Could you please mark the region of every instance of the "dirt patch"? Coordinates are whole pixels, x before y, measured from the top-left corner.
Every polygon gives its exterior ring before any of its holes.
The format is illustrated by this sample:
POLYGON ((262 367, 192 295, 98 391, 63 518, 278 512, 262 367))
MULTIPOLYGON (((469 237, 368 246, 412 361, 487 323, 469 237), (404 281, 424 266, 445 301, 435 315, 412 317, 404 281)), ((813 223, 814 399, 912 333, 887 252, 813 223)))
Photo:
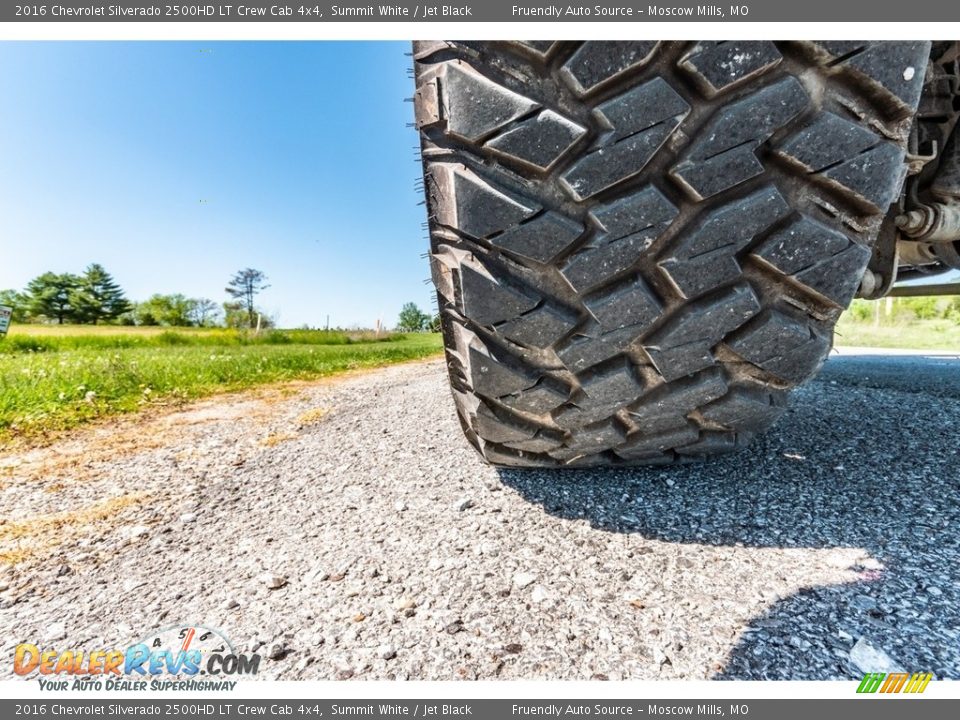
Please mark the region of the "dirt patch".
POLYGON ((111 525, 120 523, 122 510, 141 505, 150 499, 150 495, 143 493, 132 493, 111 498, 94 505, 57 513, 35 516, 19 522, 0 521, 0 563, 14 564, 22 562, 33 556, 47 553, 65 543, 75 543, 79 537, 102 531, 111 525))
MULTIPOLYGON (((251 423, 268 423, 275 417, 277 406, 316 390, 331 387, 381 371, 383 368, 363 368, 309 381, 290 381, 237 392, 229 392, 182 404, 146 406, 138 413, 98 421, 86 427, 49 435, 40 440, 22 441, 0 452, 0 489, 6 486, 6 480, 15 476, 21 479, 48 480, 53 477, 81 480, 96 472, 99 464, 147 450, 163 448, 175 442, 184 430, 193 426, 215 424, 227 421, 251 423)), ((297 424, 304 426, 322 422, 333 409, 320 406, 307 409, 296 418, 297 424)), ((395 365, 399 367, 420 365, 431 360, 419 360, 395 365)), ((270 435, 265 440, 269 447, 282 439, 269 440, 270 435)))

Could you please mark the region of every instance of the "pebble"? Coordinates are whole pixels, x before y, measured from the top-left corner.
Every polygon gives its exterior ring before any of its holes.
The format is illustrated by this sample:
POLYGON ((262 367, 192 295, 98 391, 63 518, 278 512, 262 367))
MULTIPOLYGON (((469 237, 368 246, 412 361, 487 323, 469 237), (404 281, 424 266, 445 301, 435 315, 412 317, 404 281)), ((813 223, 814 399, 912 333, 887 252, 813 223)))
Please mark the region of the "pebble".
POLYGON ((285 586, 288 582, 286 578, 282 576, 270 573, 264 573, 260 575, 260 580, 268 589, 278 589, 285 586))
POLYGON ((43 633, 43 639, 48 642, 52 642, 64 639, 67 635, 65 624, 61 622, 53 622, 46 626, 43 633))
POLYGON ((851 661, 864 673, 873 672, 893 673, 898 672, 904 672, 901 666, 882 649, 874 645, 864 637, 860 637, 850 652, 849 656, 851 661))
POLYGON ((180 521, 184 523, 191 523, 195 522, 197 518, 196 514, 191 512, 187 512, 180 515, 180 521))
POLYGON ((469 498, 462 498, 456 502, 455 506, 457 510, 461 512, 473 507, 474 507, 474 501, 469 498))
POLYGON ((513 583, 518 589, 523 589, 535 582, 537 576, 528 572, 518 572, 513 577, 513 583))
POLYGON ((863 595, 857 595, 851 600, 850 605, 855 608, 862 611, 870 610, 876 607, 877 603, 875 599, 871 597, 863 595))
POLYGON ((393 645, 386 644, 378 647, 377 651, 377 655, 384 660, 388 660, 392 659, 396 657, 397 652, 393 645))
POLYGON ((401 611, 416 608, 417 604, 415 600, 409 596, 405 595, 398 598, 394 601, 393 606, 395 609, 401 611))

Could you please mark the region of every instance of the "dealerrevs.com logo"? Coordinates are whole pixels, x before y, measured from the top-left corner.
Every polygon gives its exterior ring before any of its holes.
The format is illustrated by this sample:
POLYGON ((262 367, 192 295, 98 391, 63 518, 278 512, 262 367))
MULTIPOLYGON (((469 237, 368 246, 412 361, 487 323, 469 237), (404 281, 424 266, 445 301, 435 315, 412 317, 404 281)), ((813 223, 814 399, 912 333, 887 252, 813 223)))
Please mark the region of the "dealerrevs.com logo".
POLYGON ((174 625, 153 633, 124 649, 95 648, 90 650, 43 648, 31 643, 21 643, 16 647, 14 655, 14 672, 19 676, 38 679, 42 690, 113 690, 126 691, 151 690, 232 690, 236 683, 235 677, 257 674, 261 659, 261 655, 237 653, 229 639, 219 630, 202 625, 174 625))

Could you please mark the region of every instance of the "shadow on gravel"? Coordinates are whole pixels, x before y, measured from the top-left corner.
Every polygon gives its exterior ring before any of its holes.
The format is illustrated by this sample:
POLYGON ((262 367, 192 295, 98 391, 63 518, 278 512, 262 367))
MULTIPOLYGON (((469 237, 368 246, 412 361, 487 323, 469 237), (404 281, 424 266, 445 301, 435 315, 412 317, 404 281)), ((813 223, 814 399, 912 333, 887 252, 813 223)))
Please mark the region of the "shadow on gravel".
POLYGON ((650 469, 558 471, 501 471, 502 482, 557 517, 587 520, 596 528, 677 543, 793 548, 862 547, 883 566, 870 581, 840 586, 808 588, 775 604, 767 614, 756 619, 741 644, 733 649, 719 677, 729 679, 823 679, 859 676, 846 654, 857 637, 871 638, 910 671, 932 671, 938 677, 960 678, 960 442, 960 362, 908 357, 862 358, 834 357, 817 380, 794 394, 790 408, 774 429, 742 451, 701 463, 650 469))

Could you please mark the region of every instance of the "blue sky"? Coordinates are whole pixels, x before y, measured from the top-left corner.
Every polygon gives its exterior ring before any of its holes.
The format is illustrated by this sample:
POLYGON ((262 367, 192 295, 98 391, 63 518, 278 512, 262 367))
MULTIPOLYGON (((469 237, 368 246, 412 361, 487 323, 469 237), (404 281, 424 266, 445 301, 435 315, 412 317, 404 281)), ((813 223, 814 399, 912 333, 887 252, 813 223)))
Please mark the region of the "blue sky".
POLYGON ((267 42, 0 43, 0 288, 22 288, 31 278, 47 270, 80 272, 90 261, 104 264, 135 301, 159 292, 225 300, 223 288, 234 270, 250 266, 266 271, 272 287, 261 295, 260 304, 284 326, 322 325, 329 312, 331 325, 369 327, 380 317, 391 326, 404 302, 413 300, 425 310, 433 307, 421 224, 426 218, 414 185, 419 169, 414 161, 415 131, 404 126, 413 119, 406 43, 267 42))

